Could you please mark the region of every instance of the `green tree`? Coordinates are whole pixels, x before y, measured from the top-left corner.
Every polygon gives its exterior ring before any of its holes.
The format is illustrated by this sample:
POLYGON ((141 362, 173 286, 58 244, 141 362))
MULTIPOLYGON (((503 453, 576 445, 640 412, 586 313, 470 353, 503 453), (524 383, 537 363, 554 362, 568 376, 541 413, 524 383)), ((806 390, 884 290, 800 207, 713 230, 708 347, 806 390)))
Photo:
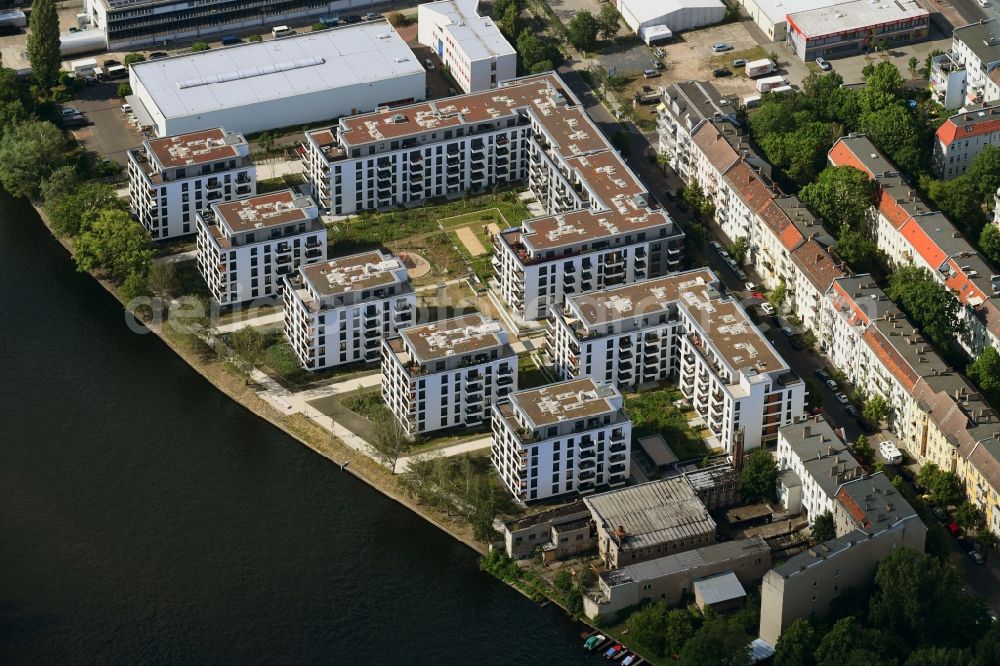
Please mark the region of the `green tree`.
POLYGON ((119 98, 123 99, 128 96, 132 94, 132 90, 130 84, 126 82, 121 82, 117 87, 116 93, 119 98))
POLYGON ((145 275, 154 255, 149 233, 125 211, 111 209, 100 212, 88 229, 82 232, 77 238, 74 244, 76 265, 80 271, 93 271, 102 270, 115 279, 123 279, 133 273, 145 275))
POLYGON ((870 272, 872 266, 876 264, 878 256, 878 249, 875 241, 860 233, 844 227, 840 232, 835 248, 837 255, 854 268, 860 272, 870 272))
POLYGON ((816 663, 813 658, 813 652, 816 647, 817 635, 813 627, 807 619, 801 618, 796 620, 783 631, 778 640, 775 649, 774 666, 812 666, 816 663))
POLYGON ((876 425, 887 419, 889 415, 889 404, 881 394, 875 393, 866 400, 862 411, 864 418, 876 425))
POLYGON ((978 238, 987 220, 982 208, 980 196, 968 174, 946 181, 935 180, 927 177, 921 179, 920 186, 926 191, 931 203, 947 217, 970 239, 978 238))
POLYGON ((889 278, 888 296, 898 304, 928 338, 941 347, 948 348, 951 344, 953 334, 962 329, 958 319, 959 303, 954 294, 943 285, 937 282, 926 268, 910 265, 898 268, 889 278))
POLYGON ((229 347, 231 351, 227 356, 227 360, 239 373, 245 377, 248 384, 251 372, 262 360, 270 341, 269 336, 257 329, 250 326, 246 326, 230 334, 229 347))
POLYGON ((567 35, 570 42, 573 46, 582 51, 592 51, 596 45, 599 27, 597 19, 588 10, 581 10, 576 13, 569 22, 567 28, 567 35))
POLYGON ((126 304, 135 299, 139 298, 148 297, 152 295, 147 278, 140 273, 131 273, 125 279, 119 289, 119 294, 126 304))
POLYGON ((667 630, 666 610, 661 603, 651 603, 643 606, 629 615, 625 623, 630 639, 660 655, 664 654, 667 630))
POLYGON ((666 613, 665 625, 666 624, 665 634, 664 655, 673 656, 678 655, 688 641, 695 633, 691 613, 685 609, 673 609, 666 613))
POLYGON ((692 180, 691 184, 683 189, 681 196, 684 201, 691 206, 698 218, 710 219, 714 215, 715 207, 711 200, 705 195, 700 183, 696 180, 692 180))
POLYGON ((961 648, 933 647, 928 647, 911 652, 904 663, 904 666, 969 666, 971 655, 969 650, 961 648))
POLYGON ((733 243, 730 249, 730 253, 734 260, 740 265, 744 264, 746 260, 746 256, 749 248, 749 243, 747 237, 738 237, 733 243))
POLYGON ((864 172, 849 166, 831 166, 823 170, 816 181, 805 186, 799 191, 799 198, 837 231, 845 228, 873 238, 874 230, 874 207, 875 184, 864 172))
POLYGON ((775 309, 780 309, 784 304, 787 298, 787 285, 783 278, 782 278, 777 286, 768 295, 767 299, 775 309))
POLYGON ((858 130, 867 135, 878 148, 888 156, 890 160, 906 172, 916 175, 922 171, 925 159, 920 142, 920 132, 913 115, 904 105, 894 105, 880 109, 862 112, 858 120, 858 130))
POLYGON ((965 175, 972 186, 979 195, 979 201, 986 203, 990 202, 1000 186, 1000 147, 992 145, 986 145, 975 157, 965 175))
POLYGON ((954 513, 955 521, 968 532, 975 532, 986 528, 986 518, 982 511, 975 505, 968 501, 963 501, 956 509, 954 513))
POLYGON ((747 504, 765 501, 772 501, 774 497, 777 474, 777 466, 773 456, 766 448, 757 448, 745 460, 742 475, 742 498, 747 504))
POLYGON ((606 40, 613 40, 619 31, 619 14, 612 3, 607 3, 602 5, 600 12, 596 18, 599 28, 599 33, 602 38, 606 40))
POLYGON ((134 63, 144 62, 146 59, 145 55, 138 53, 130 53, 125 56, 123 61, 125 66, 128 66, 134 63))
POLYGON ((151 265, 149 271, 149 286, 152 294, 162 299, 168 299, 172 297, 180 296, 182 292, 182 284, 178 272, 176 264, 172 263, 158 262, 151 265))
POLYGON ((809 411, 822 407, 824 401, 822 384, 817 380, 810 378, 805 378, 806 398, 805 408, 809 411))
POLYGON ((732 619, 713 616, 708 618, 692 638, 685 643, 679 655, 679 665, 684 666, 704 666, 710 664, 716 664, 730 666, 745 666, 749 664, 749 652, 748 648, 751 638, 740 624, 732 619))
POLYGON ((523 23, 520 18, 521 14, 521 8, 515 4, 508 5, 499 19, 499 25, 501 32, 507 35, 519 35, 523 30, 523 23))
POLYGON ((248 41, 253 43, 254 42, 262 42, 262 36, 258 34, 254 34, 249 36, 248 41))
POLYGON ((553 580, 555 587, 561 591, 566 592, 570 591, 573 587, 573 576, 571 571, 567 566, 559 570, 553 580))
POLYGON ((967 368, 968 375, 982 391, 991 396, 1000 395, 1000 355, 994 347, 987 347, 967 368))
POLYGON ((620 154, 624 157, 629 157, 631 153, 631 146, 630 135, 627 129, 622 127, 613 134, 611 138, 611 143, 620 154))
POLYGON ((990 627, 985 634, 977 643, 975 647, 975 658, 971 663, 975 666, 996 666, 1000 661, 1000 622, 994 622, 990 627))
MULTIPOLYGON (((383 408, 375 418, 373 424, 372 437, 369 443, 375 454, 376 458, 394 474, 397 460, 412 448, 412 443, 403 427, 393 413, 387 408, 383 408)), ((489 520, 492 524, 492 515, 489 520)))
POLYGON ((12 196, 23 197, 33 196, 38 192, 40 184, 57 168, 63 165, 66 155, 66 142, 62 131, 47 121, 28 120, 13 127, 0 140, 0 183, 12 196))
POLYGON ((764 135, 757 138, 758 142, 765 156, 774 166, 779 168, 786 178, 799 188, 815 180, 826 162, 827 151, 840 131, 835 125, 823 122, 808 122, 808 114, 802 113, 794 116, 795 130, 785 133, 764 135))
POLYGON ((911 78, 916 78, 918 71, 919 63, 919 59, 915 56, 911 56, 908 62, 908 68, 911 78))
POLYGON ((906 547, 899 547, 890 552, 878 565, 875 577, 876 589, 870 604, 870 622, 881 629, 901 637, 915 646, 933 644, 960 647, 972 644, 983 632, 989 623, 982 601, 963 594, 961 579, 953 567, 935 558, 906 547))
POLYGON ((524 68, 530 70, 538 63, 546 59, 547 51, 545 44, 529 29, 523 29, 517 39, 516 46, 524 68))
POLYGON ((191 52, 200 52, 210 50, 210 45, 204 42, 199 41, 192 44, 191 48, 191 52))
POLYGON ((855 457, 865 466, 871 466, 874 461, 874 452, 866 436, 862 434, 858 436, 854 443, 853 450, 855 457))
POLYGON ((535 62, 531 67, 529 72, 532 74, 538 74, 554 70, 555 68, 553 61, 546 59, 535 62))
POLYGON ((815 517, 811 528, 812 538, 817 543, 822 543, 836 537, 836 533, 832 514, 828 511, 815 517))
POLYGON ((73 194, 79 186, 80 179, 75 166, 66 165, 55 169, 40 186, 40 194, 43 204, 47 207, 62 198, 73 194))
POLYGON ((893 107, 903 108, 902 104, 905 81, 894 64, 888 61, 884 61, 877 64, 869 64, 863 69, 866 85, 860 90, 858 98, 859 104, 863 113, 876 112, 893 107))
POLYGON ((56 197, 53 186, 42 185, 46 213, 55 232, 61 235, 74 236, 85 230, 97 215, 106 210, 125 210, 125 206, 118 197, 114 188, 108 184, 95 182, 86 182, 76 187, 75 191, 56 197))
POLYGON ((979 238, 979 246, 985 256, 995 265, 1000 263, 1000 225, 992 224, 985 224, 979 238))
POLYGON ((35 0, 32 4, 30 19, 30 28, 27 40, 27 53, 31 68, 32 78, 43 92, 46 92, 58 83, 61 57, 60 52, 58 16, 54 0, 35 0))
POLYGON ((1000 548, 1000 539, 989 528, 983 527, 976 535, 976 541, 984 557, 992 554, 996 554, 1000 548))

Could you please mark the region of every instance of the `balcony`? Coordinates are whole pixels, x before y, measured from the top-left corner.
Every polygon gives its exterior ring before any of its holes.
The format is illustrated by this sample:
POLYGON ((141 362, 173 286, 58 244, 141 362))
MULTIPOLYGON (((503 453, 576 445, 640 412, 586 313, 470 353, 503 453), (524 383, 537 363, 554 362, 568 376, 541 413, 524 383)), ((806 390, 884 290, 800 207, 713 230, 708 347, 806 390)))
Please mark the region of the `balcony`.
POLYGON ((585 481, 594 479, 596 477, 596 473, 591 470, 583 470, 578 473, 577 478, 581 481, 585 481))
POLYGON ((612 442, 608 450, 612 453, 617 453, 626 451, 627 446, 624 442, 612 442))

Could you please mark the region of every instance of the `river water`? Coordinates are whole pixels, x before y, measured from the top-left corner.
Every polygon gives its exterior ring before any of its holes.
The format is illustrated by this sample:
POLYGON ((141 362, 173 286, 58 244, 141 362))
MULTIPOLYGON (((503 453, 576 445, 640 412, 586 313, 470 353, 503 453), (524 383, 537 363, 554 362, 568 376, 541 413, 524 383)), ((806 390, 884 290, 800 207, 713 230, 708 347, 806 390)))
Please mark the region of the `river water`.
POLYGON ((29 206, 0 197, 0 624, 0 663, 372 663, 567 664, 580 662, 579 628, 554 607, 540 608, 478 569, 476 555, 423 520, 337 468, 220 394, 153 336, 129 333, 119 304, 88 276, 76 273, 66 252, 51 238, 29 206))

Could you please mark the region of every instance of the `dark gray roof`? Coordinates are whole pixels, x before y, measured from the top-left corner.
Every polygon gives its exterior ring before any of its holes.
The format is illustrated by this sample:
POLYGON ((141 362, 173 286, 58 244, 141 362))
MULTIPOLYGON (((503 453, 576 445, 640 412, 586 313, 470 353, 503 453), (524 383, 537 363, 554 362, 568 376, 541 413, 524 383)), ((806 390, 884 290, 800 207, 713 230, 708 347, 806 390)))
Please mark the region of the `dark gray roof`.
POLYGON ((983 63, 987 64, 1000 61, 1000 22, 996 19, 991 19, 986 21, 975 23, 954 29, 954 39, 958 39, 965 43, 970 50, 977 55, 983 63))
POLYGON ((833 497, 842 483, 863 473, 863 469, 825 419, 820 418, 785 426, 779 429, 779 435, 788 442, 792 450, 801 460, 804 467, 817 482, 826 496, 833 497))
POLYGON ((866 478, 859 479, 843 484, 837 495, 837 500, 851 517, 857 529, 872 533, 879 532, 892 526, 903 520, 918 516, 914 510, 883 473, 879 472, 866 478))
POLYGON ((627 566, 620 569, 602 573, 601 576, 607 585, 612 586, 656 579, 713 564, 731 561, 753 553, 770 554, 770 548, 762 537, 750 538, 723 542, 627 566))

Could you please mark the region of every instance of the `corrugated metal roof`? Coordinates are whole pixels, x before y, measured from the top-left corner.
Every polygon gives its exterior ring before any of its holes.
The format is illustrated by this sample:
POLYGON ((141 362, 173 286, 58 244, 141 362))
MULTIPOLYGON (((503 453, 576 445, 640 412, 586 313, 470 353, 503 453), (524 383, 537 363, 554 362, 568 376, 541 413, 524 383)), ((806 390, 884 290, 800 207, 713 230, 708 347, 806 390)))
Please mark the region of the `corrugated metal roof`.
POLYGON ((696 595, 700 597, 705 604, 712 605, 745 597, 746 592, 734 572, 729 572, 693 582, 696 595))

